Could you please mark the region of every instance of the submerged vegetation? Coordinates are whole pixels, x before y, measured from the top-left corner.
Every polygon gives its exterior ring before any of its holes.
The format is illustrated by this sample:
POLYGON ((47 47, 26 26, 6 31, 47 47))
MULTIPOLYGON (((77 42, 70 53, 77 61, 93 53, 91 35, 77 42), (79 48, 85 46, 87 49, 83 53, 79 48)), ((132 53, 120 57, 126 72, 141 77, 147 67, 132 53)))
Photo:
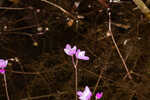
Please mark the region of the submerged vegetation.
POLYGON ((113 0, 116 2, 111 2, 104 0, 0 0, 0 79, 0 100, 73 100, 83 98, 89 98, 92 100, 98 99, 103 100, 149 100, 150 96, 150 29, 149 10, 150 4, 149 0, 143 0, 143 2, 139 0, 113 0), (79 59, 79 61, 71 63, 72 59, 66 55, 74 56, 74 60, 79 59), (67 48, 66 44, 75 45, 72 49, 71 47, 67 48), (142 11, 146 5, 146 12, 142 11), (67 50, 73 50, 69 54, 67 50), (65 53, 64 52, 64 47, 66 46, 65 53), (90 95, 85 96, 86 93, 90 95), (77 51, 76 46, 79 48, 77 51), (86 51, 86 56, 84 55, 86 51))

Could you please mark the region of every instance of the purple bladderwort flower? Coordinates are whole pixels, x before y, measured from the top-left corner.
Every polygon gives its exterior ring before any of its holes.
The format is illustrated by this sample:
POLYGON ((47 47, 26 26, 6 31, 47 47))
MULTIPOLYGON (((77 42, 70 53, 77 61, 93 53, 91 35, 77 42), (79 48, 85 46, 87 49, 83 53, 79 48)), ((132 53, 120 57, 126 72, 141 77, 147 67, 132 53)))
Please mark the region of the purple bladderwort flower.
POLYGON ((72 49, 71 47, 70 43, 69 45, 68 43, 64 49, 64 51, 67 55, 72 56, 72 62, 75 69, 75 81, 76 95, 76 100, 77 100, 77 95, 81 96, 78 98, 81 100, 89 100, 91 98, 92 94, 88 87, 86 86, 85 90, 83 91, 85 92, 78 91, 77 93, 77 71, 78 59, 87 60, 89 60, 89 57, 85 56, 85 51, 80 51, 80 49, 77 50, 77 48, 75 45, 72 49), (76 57, 76 60, 74 60, 74 57, 76 57))
POLYGON ((90 90, 88 86, 86 86, 84 91, 83 92, 79 91, 77 92, 77 96, 78 95, 80 100, 90 100, 91 96, 92 96, 92 92, 90 90))
POLYGON ((78 59, 85 60, 89 60, 89 57, 87 56, 85 56, 85 51, 80 51, 80 49, 77 50, 77 47, 75 45, 72 49, 71 47, 70 43, 69 45, 68 43, 64 49, 64 51, 67 55, 72 56, 75 54, 77 60, 78 59))
POLYGON ((78 49, 76 53, 76 58, 79 59, 85 60, 89 60, 89 57, 87 56, 85 56, 85 51, 80 51, 80 49, 78 49))
POLYGON ((6 66, 7 68, 8 60, 6 60, 0 59, 0 68, 4 69, 6 66))
POLYGON ((99 99, 101 99, 103 95, 103 92, 98 93, 100 92, 96 93, 96 100, 99 99))
POLYGON ((72 49, 71 47, 70 43, 69 45, 68 43, 64 49, 64 51, 67 55, 72 56, 76 53, 76 49, 77 49, 75 45, 72 49))
POLYGON ((0 69, 0 73, 3 74, 5 74, 5 69, 0 69))
POLYGON ((0 59, 0 69, 1 67, 0 72, 1 74, 5 74, 5 69, 3 68, 7 67, 8 61, 9 60, 6 60, 0 59))

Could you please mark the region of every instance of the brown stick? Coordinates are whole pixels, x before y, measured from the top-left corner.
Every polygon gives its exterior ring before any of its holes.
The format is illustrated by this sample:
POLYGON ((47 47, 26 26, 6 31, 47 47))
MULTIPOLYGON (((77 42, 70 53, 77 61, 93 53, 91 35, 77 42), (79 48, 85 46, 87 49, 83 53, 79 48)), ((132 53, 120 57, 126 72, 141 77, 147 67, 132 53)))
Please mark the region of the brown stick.
POLYGON ((111 36, 113 42, 118 53, 120 57, 125 68, 127 72, 127 74, 130 80, 131 78, 132 80, 132 77, 125 62, 125 60, 124 60, 122 55, 115 41, 111 28, 111 15, 110 8, 108 8, 109 14, 108 12, 109 16, 109 32, 111 36))
POLYGON ((74 19, 76 19, 76 17, 71 14, 71 13, 60 6, 56 4, 46 0, 40 0, 51 5, 59 9, 66 14, 74 19))
POLYGON ((145 15, 150 21, 150 9, 146 6, 142 0, 133 0, 133 1, 141 11, 144 15, 145 13, 145 15))

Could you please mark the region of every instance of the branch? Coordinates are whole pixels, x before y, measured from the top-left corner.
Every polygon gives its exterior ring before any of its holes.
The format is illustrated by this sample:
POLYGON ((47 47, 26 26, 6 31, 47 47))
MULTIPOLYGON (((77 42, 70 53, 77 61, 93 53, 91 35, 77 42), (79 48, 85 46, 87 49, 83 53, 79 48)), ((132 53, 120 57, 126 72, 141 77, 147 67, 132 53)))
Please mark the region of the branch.
POLYGON ((133 1, 141 11, 150 21, 150 9, 146 6, 142 0, 133 0, 133 1))
POLYGON ((51 5, 59 9, 66 14, 74 19, 76 19, 76 17, 71 14, 71 13, 60 6, 56 4, 46 0, 40 0, 51 5))

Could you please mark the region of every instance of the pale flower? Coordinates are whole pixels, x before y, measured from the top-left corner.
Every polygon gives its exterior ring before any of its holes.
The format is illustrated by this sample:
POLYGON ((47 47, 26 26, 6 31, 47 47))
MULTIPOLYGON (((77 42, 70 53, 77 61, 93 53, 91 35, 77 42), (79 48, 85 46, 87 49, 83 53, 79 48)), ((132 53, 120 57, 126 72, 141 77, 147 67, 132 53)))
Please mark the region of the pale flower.
POLYGON ((87 56, 85 56, 85 51, 80 51, 80 49, 78 49, 76 53, 76 58, 79 59, 85 60, 89 60, 89 57, 87 56))
POLYGON ((0 72, 1 74, 5 74, 5 69, 3 68, 7 67, 8 61, 9 60, 6 60, 0 59, 0 72))
POLYGON ((92 93, 88 87, 89 86, 86 86, 84 91, 83 92, 79 91, 77 92, 77 96, 78 95, 80 100, 90 100, 90 99, 92 95, 92 93))
POLYGON ((96 99, 101 99, 103 95, 103 92, 98 93, 100 92, 96 93, 96 99))
POLYGON ((5 74, 5 69, 0 69, 0 73, 3 74, 5 74))
POLYGON ((72 56, 76 53, 76 47, 75 45, 72 49, 70 44, 67 44, 65 48, 64 47, 64 51, 67 55, 72 56))
POLYGON ((0 59, 0 68, 4 69, 6 66, 7 68, 8 60, 6 60, 0 59))

